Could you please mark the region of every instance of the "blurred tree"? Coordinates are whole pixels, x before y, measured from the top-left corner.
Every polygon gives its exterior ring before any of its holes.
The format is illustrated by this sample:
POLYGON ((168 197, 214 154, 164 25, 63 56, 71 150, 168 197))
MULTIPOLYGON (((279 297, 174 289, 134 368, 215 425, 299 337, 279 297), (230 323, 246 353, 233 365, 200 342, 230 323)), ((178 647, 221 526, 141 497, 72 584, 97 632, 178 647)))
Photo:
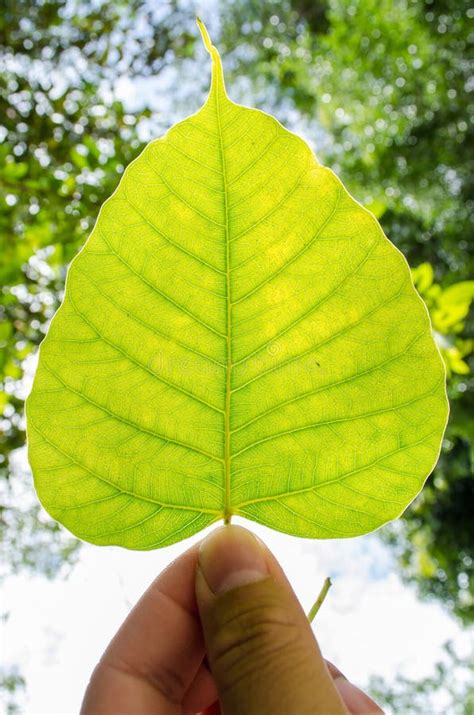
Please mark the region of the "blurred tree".
POLYGON ((412 272, 415 284, 429 308, 433 325, 447 368, 452 413, 443 449, 435 472, 403 520, 385 529, 385 537, 398 554, 405 578, 416 583, 423 595, 436 597, 467 622, 474 621, 474 521, 471 516, 474 502, 473 454, 474 414, 470 402, 463 399, 458 387, 466 385, 462 378, 471 372, 465 358, 472 353, 473 340, 463 337, 464 325, 474 293, 474 281, 464 281, 453 284, 443 290, 440 285, 433 282, 433 268, 426 262, 412 272))
POLYGON ((457 654, 449 642, 445 646, 445 657, 435 665, 434 673, 430 676, 415 680, 399 674, 391 685, 379 677, 372 677, 369 683, 368 690, 380 705, 385 708, 386 715, 429 715, 443 715, 447 713, 451 715, 474 715, 474 669, 472 657, 462 657, 457 654))
POLYGON ((16 666, 12 666, 7 668, 0 667, 0 703, 3 707, 3 712, 7 715, 14 715, 21 712, 19 704, 19 700, 20 694, 24 691, 26 683, 24 678, 21 674, 16 666))
POLYGON ((122 75, 130 79, 158 74, 175 60, 191 54, 195 36, 185 32, 194 20, 177 0, 154 7, 140 0, 8 0, 3 0, 0 22, 0 276, 2 288, 0 296, 0 381, 3 387, 0 396, 0 528, 5 569, 33 568, 52 576, 66 562, 72 561, 78 541, 67 537, 41 510, 22 485, 29 477, 20 466, 12 471, 11 454, 24 443, 23 399, 25 395, 25 368, 31 367, 34 350, 43 338, 49 320, 61 300, 66 266, 89 234, 101 203, 112 193, 124 168, 140 151, 150 111, 144 96, 140 111, 132 114, 116 96, 115 86, 122 75))
POLYGON ((439 598, 467 622, 474 622, 474 536, 473 507, 474 381, 471 375, 474 324, 467 314, 472 297, 473 256, 469 249, 473 223, 474 115, 470 93, 473 87, 472 35, 471 23, 474 13, 469 0, 320 0, 301 0, 236 0, 224 8, 222 32, 226 61, 239 87, 239 77, 247 78, 242 90, 247 93, 249 78, 262 108, 270 108, 283 122, 298 126, 303 118, 304 132, 321 160, 335 170, 356 197, 376 214, 390 239, 402 250, 412 265, 425 264, 415 275, 419 289, 428 304, 437 338, 448 368, 451 415, 441 458, 432 478, 402 521, 384 529, 381 534, 398 550, 404 578, 417 583, 422 594, 439 598))

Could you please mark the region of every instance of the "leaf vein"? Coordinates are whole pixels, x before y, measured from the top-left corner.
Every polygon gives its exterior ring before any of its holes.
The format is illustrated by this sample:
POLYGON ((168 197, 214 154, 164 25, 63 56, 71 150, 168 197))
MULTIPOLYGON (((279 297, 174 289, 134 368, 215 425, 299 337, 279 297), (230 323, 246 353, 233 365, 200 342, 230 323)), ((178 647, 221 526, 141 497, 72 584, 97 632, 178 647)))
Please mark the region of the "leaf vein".
POLYGON ((236 362, 235 365, 241 364, 258 353, 267 346, 269 342, 276 341, 289 331, 298 325, 304 319, 332 297, 346 281, 353 277, 357 272, 367 261, 372 251, 378 242, 374 241, 370 246, 368 251, 361 261, 348 273, 343 278, 334 288, 314 305, 312 306, 300 316, 274 336, 273 336, 271 340, 264 343, 243 358, 236 362))
MULTIPOLYGON (((97 329, 82 311, 79 310, 72 297, 70 296, 71 302, 77 313, 102 340, 122 355, 128 360, 136 365, 145 371, 153 377, 169 387, 185 395, 216 412, 223 414, 223 410, 215 406, 191 392, 158 374, 147 365, 137 359, 113 341, 97 331, 97 329)), ((107 297, 97 285, 96 288, 103 297, 107 297)))
POLYGON ((233 180, 228 183, 228 189, 235 183, 246 173, 252 168, 265 156, 272 145, 279 139, 280 135, 279 131, 277 129, 271 140, 267 144, 260 154, 237 175, 233 180))
POLYGON ((380 462, 400 452, 422 444, 435 434, 436 430, 435 430, 415 442, 401 446, 382 455, 371 462, 359 468, 352 470, 320 484, 302 488, 264 497, 260 497, 240 503, 236 508, 240 510, 243 507, 276 499, 276 500, 310 492, 335 484, 342 482, 349 477, 367 470, 378 464, 380 462))
POLYGON ((200 168, 208 170, 218 174, 222 174, 222 172, 209 165, 205 164, 193 157, 177 146, 167 138, 166 141, 166 145, 173 149, 189 160, 197 164, 200 168))
POLYGON ((102 234, 104 240, 112 254, 127 267, 129 271, 137 276, 140 280, 151 288, 167 302, 173 305, 188 316, 211 332, 221 337, 225 338, 225 335, 211 326, 168 295, 159 289, 142 274, 138 271, 117 252, 108 241, 104 234, 102 234))
POLYGON ((95 407, 110 415, 111 418, 117 421, 128 425, 140 432, 149 434, 171 444, 182 447, 203 455, 218 462, 222 462, 222 459, 204 450, 181 441, 169 437, 151 429, 147 428, 132 420, 130 420, 98 402, 83 392, 74 388, 65 381, 45 363, 45 368, 63 385, 65 389, 77 395, 81 398, 95 407))
MULTIPOLYGON (((153 231, 171 245, 184 254, 197 261, 218 274, 223 274, 224 272, 215 266, 175 241, 165 234, 151 221, 147 217, 131 200, 128 195, 124 187, 124 200, 130 205, 132 209, 142 217, 145 223, 151 227, 153 231)), ((104 235, 102 230, 100 234, 104 235)))
POLYGON ((313 389, 307 392, 288 399, 266 410, 232 431, 237 432, 247 427, 254 422, 265 417, 275 411, 285 406, 299 401, 339 385, 346 384, 358 379, 379 369, 406 355, 408 350, 423 336, 419 333, 399 352, 363 371, 354 373, 349 376, 313 389))
POLYGON ((116 489, 119 493, 128 495, 138 500, 154 504, 158 504, 165 508, 176 509, 201 513, 220 514, 218 510, 203 509, 199 507, 194 508, 186 505, 181 505, 166 503, 147 497, 143 496, 131 491, 121 488, 105 477, 96 472, 77 460, 71 455, 50 439, 38 425, 32 422, 30 417, 30 423, 49 445, 61 454, 71 460, 71 462, 98 480, 116 489))
POLYGON ((209 223, 211 223, 221 228, 222 228, 226 225, 215 220, 194 206, 186 199, 173 187, 169 183, 164 177, 163 175, 159 175, 161 180, 171 194, 176 198, 183 204, 189 208, 195 214, 200 216, 209 223))
POLYGON ((258 374, 235 388, 234 392, 240 391, 255 381, 258 381, 266 375, 284 367, 306 356, 315 352, 339 337, 346 334, 365 320, 388 305, 402 293, 400 288, 395 294, 385 301, 378 304, 351 324, 345 326, 340 330, 319 343, 296 355, 285 360, 258 374))
MULTIPOLYGON (((203 358, 220 367, 224 367, 223 363, 216 360, 207 354, 193 348, 174 337, 162 332, 154 325, 145 321, 137 315, 130 312, 130 310, 125 308, 109 294, 104 294, 110 302, 114 305, 129 318, 132 322, 136 321, 141 325, 150 330, 155 334, 190 352, 203 358)), ((62 338, 54 338, 54 342, 84 342, 79 340, 69 340, 62 338)), ((87 274, 88 280, 96 287, 99 285, 87 274)), ((94 342, 101 341, 102 337, 94 338, 94 342)), ((51 336, 48 336, 49 341, 53 339, 51 336)))
POLYGON ((286 269, 308 251, 313 244, 319 237, 333 217, 336 213, 342 191, 338 186, 339 190, 335 204, 329 215, 316 233, 304 247, 272 274, 259 284, 235 301, 234 305, 241 302, 248 298, 260 289, 266 285, 278 275, 286 269))
POLYGON ((300 186, 303 178, 308 172, 308 162, 307 162, 303 171, 298 175, 297 179, 292 186, 278 202, 261 217, 250 226, 245 229, 231 239, 231 242, 236 241, 245 235, 249 233, 283 206, 286 201, 295 193, 300 186))
POLYGON ((260 439, 250 444, 233 454, 233 459, 245 452, 263 443, 282 437, 311 429, 315 429, 324 426, 367 418, 375 415, 382 414, 401 409, 432 395, 439 388, 440 381, 432 389, 416 397, 397 405, 369 411, 365 413, 357 415, 349 415, 344 417, 327 420, 279 432, 260 439))

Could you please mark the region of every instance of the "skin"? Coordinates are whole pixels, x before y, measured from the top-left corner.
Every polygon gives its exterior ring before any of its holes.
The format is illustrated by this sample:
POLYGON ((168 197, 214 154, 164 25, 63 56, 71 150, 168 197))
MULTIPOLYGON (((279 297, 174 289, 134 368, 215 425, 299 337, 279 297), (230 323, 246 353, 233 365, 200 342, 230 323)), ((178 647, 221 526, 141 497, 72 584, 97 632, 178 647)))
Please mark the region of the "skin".
POLYGON ((109 645, 93 673, 83 701, 81 715, 228 715, 279 713, 283 715, 374 715, 384 713, 369 697, 349 682, 335 666, 323 659, 308 620, 278 563, 264 544, 245 529, 233 525, 219 528, 202 542, 187 551, 158 576, 133 609, 109 645))

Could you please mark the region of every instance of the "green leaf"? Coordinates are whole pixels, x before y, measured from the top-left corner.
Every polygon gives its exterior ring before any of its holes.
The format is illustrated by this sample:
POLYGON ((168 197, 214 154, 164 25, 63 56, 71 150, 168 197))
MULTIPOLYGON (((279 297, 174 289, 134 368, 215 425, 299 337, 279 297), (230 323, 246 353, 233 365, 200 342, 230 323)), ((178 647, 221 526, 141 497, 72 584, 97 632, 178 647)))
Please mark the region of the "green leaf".
POLYGON ((425 293, 429 289, 433 282, 434 274, 433 269, 430 263, 426 262, 411 270, 412 272, 412 277, 415 285, 421 294, 425 293))
POLYGON ((443 291, 442 298, 440 302, 448 304, 467 306, 467 310, 474 299, 474 280, 469 281, 464 281, 456 283, 450 286, 443 291))
POLYGON ((387 209, 387 204, 383 201, 379 199, 375 199, 365 204, 365 207, 378 219, 383 216, 387 209))
POLYGON ((69 269, 65 298, 42 345, 33 389, 27 404, 29 454, 38 493, 48 512, 82 539, 147 550, 180 540, 220 519, 238 515, 296 535, 320 538, 362 535, 399 515, 418 492, 436 461, 447 416, 444 366, 433 340, 426 308, 414 289, 406 261, 384 235, 375 218, 349 195, 335 175, 318 163, 305 143, 267 114, 235 104, 226 95, 219 55, 200 25, 214 67, 210 93, 202 109, 150 144, 126 171, 117 191, 104 205, 91 236, 69 269))

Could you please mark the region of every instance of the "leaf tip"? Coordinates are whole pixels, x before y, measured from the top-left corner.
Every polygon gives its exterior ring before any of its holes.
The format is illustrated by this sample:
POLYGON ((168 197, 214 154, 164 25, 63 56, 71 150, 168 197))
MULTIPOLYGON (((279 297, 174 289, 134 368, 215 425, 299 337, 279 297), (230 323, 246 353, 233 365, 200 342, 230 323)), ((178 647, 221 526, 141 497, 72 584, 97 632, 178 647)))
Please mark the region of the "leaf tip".
POLYGON ((212 42, 210 36, 206 27, 204 23, 200 17, 196 16, 196 22, 199 29, 205 47, 208 52, 212 57, 213 51, 212 53, 213 47, 212 42))
POLYGON ((213 68, 213 79, 211 89, 211 94, 213 89, 226 96, 223 70, 220 56, 218 50, 213 44, 206 26, 200 17, 196 16, 196 23, 199 29, 205 48, 212 58, 213 68))

